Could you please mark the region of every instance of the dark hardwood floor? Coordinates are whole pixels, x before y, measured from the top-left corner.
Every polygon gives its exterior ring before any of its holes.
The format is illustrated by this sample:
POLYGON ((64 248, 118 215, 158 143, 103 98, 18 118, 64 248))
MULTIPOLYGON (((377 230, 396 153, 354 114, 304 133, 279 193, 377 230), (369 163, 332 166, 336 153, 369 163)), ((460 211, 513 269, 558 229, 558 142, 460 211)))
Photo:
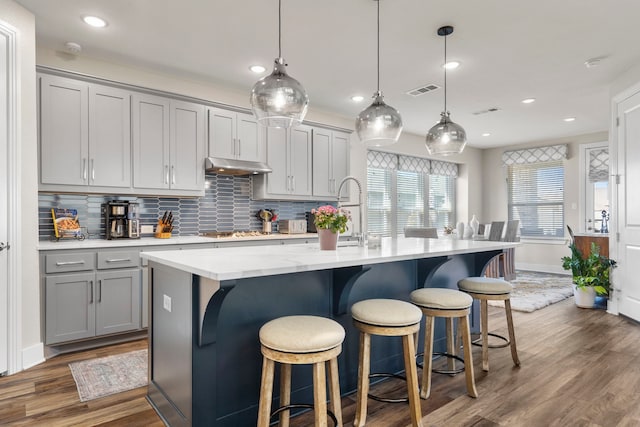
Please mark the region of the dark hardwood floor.
MULTIPOLYGON (((475 399, 466 396, 464 376, 434 375, 431 397, 421 402, 425 426, 640 426, 640 325, 622 317, 608 315, 605 311, 576 308, 572 298, 532 313, 513 312, 521 367, 514 368, 508 348, 492 349, 489 356, 490 373, 481 372, 480 348, 474 346, 474 364, 479 397, 475 399)), ((145 340, 59 356, 18 374, 0 379, 0 426, 163 426, 145 399, 146 388, 142 388, 83 403, 79 402, 75 384, 68 367, 69 362, 147 347, 145 340)), ((367 426, 390 427, 410 425, 408 407, 402 404, 385 404, 370 400, 367 426)), ((390 379, 373 387, 371 392, 402 394, 405 383, 390 379)), ((502 309, 490 308, 490 329, 506 335, 506 325, 502 309)), ((355 396, 347 396, 342 399, 344 425, 351 425, 354 417, 355 396)), ((309 413, 292 419, 292 427, 307 426, 314 424, 309 413)))

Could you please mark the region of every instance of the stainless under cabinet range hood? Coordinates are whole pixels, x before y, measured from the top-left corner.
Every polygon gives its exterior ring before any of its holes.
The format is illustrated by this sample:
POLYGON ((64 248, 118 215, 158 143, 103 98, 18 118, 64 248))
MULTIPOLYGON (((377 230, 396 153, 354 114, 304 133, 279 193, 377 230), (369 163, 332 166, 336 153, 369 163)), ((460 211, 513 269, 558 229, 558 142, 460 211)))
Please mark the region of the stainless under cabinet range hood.
POLYGON ((272 170, 266 163, 232 159, 227 159, 215 157, 207 157, 205 160, 205 171, 208 173, 214 173, 228 175, 234 175, 238 176, 245 175, 253 175, 271 173, 272 170))

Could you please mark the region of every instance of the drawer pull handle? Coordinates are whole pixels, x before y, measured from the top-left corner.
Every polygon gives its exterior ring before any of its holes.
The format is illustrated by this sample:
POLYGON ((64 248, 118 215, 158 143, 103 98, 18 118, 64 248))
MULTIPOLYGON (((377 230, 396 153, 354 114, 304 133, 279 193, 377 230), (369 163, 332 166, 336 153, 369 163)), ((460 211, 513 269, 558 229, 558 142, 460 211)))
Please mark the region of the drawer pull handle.
POLYGON ((128 262, 132 260, 129 258, 117 258, 115 259, 107 259, 106 261, 107 263, 120 262, 128 262))
POLYGON ((74 261, 60 262, 56 262, 56 266, 60 266, 75 265, 80 265, 85 263, 84 259, 79 261, 74 261))

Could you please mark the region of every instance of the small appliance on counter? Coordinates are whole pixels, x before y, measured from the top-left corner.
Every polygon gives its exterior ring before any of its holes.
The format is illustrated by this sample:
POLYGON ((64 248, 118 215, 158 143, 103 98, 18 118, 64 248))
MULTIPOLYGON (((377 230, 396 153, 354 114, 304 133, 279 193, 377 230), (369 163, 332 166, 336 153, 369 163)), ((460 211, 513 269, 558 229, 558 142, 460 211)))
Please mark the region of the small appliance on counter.
POLYGON ((140 238, 139 204, 137 202, 117 201, 111 201, 102 205, 102 211, 105 219, 106 237, 107 240, 126 238, 140 238))
POLYGON ((278 232, 285 234, 303 234, 307 232, 307 220, 280 220, 278 223, 278 232))
POLYGON ((311 212, 307 212, 305 213, 306 217, 307 231, 309 233, 317 233, 317 230, 315 224, 315 217, 311 212))

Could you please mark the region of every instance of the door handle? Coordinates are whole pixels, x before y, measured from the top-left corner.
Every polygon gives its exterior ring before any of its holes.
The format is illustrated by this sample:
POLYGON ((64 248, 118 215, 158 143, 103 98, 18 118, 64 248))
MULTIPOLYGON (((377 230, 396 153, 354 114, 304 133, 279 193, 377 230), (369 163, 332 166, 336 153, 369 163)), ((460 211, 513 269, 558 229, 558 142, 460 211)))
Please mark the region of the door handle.
POLYGON ((81 177, 83 181, 86 181, 87 179, 87 160, 88 159, 84 158, 82 160, 82 173, 81 177))
POLYGON ((172 177, 171 182, 172 184, 176 184, 175 171, 175 167, 173 164, 171 167, 171 175, 172 177))
POLYGON ((100 303, 101 301, 101 294, 102 294, 101 290, 102 284, 102 280, 98 280, 98 301, 96 302, 100 303))
POLYGON ((89 283, 90 287, 90 299, 89 303, 93 305, 94 297, 93 282, 92 279, 89 283))
POLYGON ((165 165, 165 178, 164 182, 165 184, 169 184, 169 169, 168 165, 165 165))
POLYGON ((95 181, 95 172, 94 163, 94 159, 91 159, 91 178, 94 183, 95 181))
POLYGON ((5 249, 7 249, 7 251, 10 247, 10 245, 8 244, 3 243, 5 242, 0 242, 0 252, 4 250, 5 249))
POLYGON ((241 140, 239 137, 237 140, 237 156, 240 157, 241 157, 241 140))

